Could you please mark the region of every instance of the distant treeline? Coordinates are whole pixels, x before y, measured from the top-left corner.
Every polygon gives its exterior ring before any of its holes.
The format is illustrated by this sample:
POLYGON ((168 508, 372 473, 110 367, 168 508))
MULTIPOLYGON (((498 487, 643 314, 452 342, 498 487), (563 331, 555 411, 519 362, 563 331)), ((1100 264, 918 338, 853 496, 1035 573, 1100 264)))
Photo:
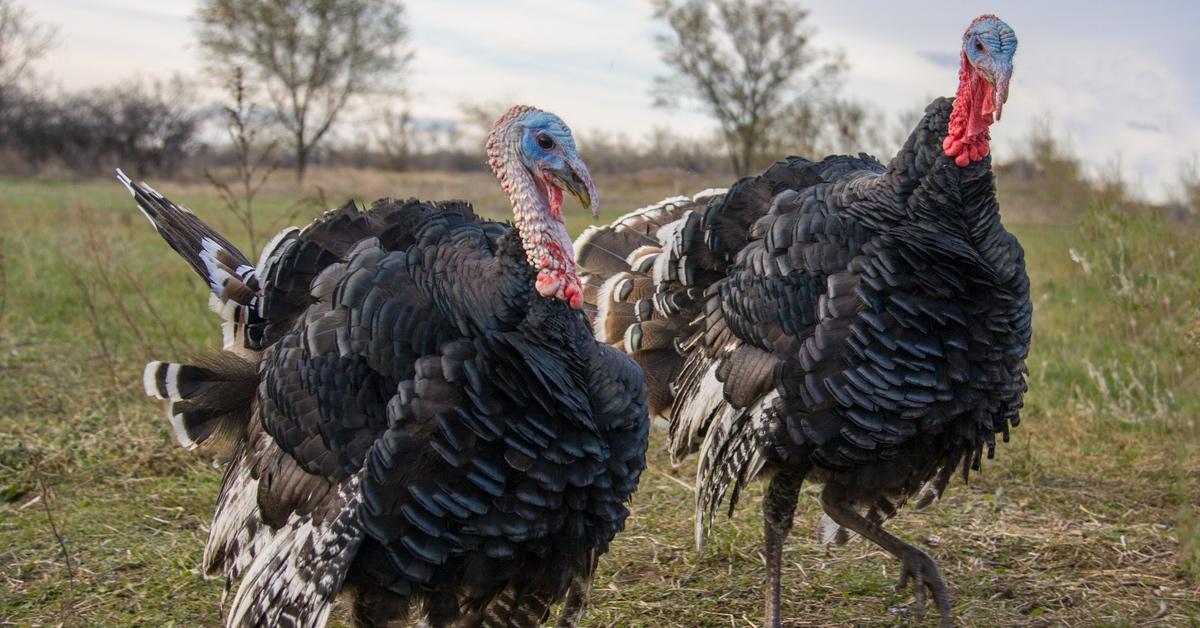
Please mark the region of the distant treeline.
MULTIPOLYGON (((143 176, 172 177, 200 177, 203 170, 234 165, 238 154, 219 129, 228 122, 217 105, 199 105, 192 89, 181 79, 164 82, 132 82, 117 87, 62 94, 16 87, 0 88, 0 174, 19 175, 44 174, 84 177, 104 175, 119 166, 143 176)), ((482 171, 487 168, 482 155, 483 136, 497 112, 472 110, 463 124, 419 125, 404 114, 344 124, 353 140, 329 138, 310 156, 312 166, 363 168, 400 171, 482 171)), ((721 139, 685 137, 660 127, 640 138, 595 130, 578 132, 579 142, 592 171, 604 173, 658 170, 681 170, 733 177, 721 139)), ((836 146, 803 137, 790 152, 811 155, 868 147, 836 146)), ((295 157, 289 150, 273 151, 279 169, 291 168, 295 157)), ((264 143, 271 143, 269 120, 263 119, 264 143)), ((782 157, 793 143, 777 139, 782 157)))
MULTIPOLYGON (((0 88, 0 175, 90 177, 108 175, 118 166, 141 177, 202 179, 207 171, 235 166, 240 158, 234 145, 224 139, 220 129, 228 122, 218 106, 200 104, 189 84, 181 79, 156 83, 136 81, 117 87, 62 94, 45 93, 14 87, 0 88)), ((346 122, 355 132, 327 140, 311 155, 311 166, 402 171, 485 172, 481 148, 496 105, 464 110, 462 124, 417 125, 406 115, 385 113, 385 120, 346 122)), ((1019 150, 996 166, 1002 183, 1008 189, 1023 188, 1025 197, 1042 199, 1048 207, 1084 207, 1096 191, 1119 198, 1128 194, 1119 171, 1104 173, 1099 178, 1086 176, 1079 161, 1046 121, 1036 126, 1019 150)), ((579 142, 591 169, 598 173, 630 173, 663 170, 678 170, 712 175, 715 182, 735 179, 718 138, 685 138, 666 129, 657 129, 641 139, 599 131, 580 131, 579 142)), ((858 131, 828 140, 792 135, 795 141, 776 138, 776 158, 791 153, 816 157, 835 152, 871 151, 886 163, 894 149, 887 145, 904 138, 914 111, 885 126, 878 118, 858 117, 858 131)), ((1183 171, 1179 200, 1171 203, 1172 213, 1182 218, 1200 212, 1200 169, 1193 160, 1183 171)), ((268 151, 276 169, 292 168, 294 155, 290 150, 268 151)), ((263 120, 264 144, 273 142, 269 120, 263 120)))
POLYGON ((57 96, 51 96, 12 86, 0 90, 0 170, 8 174, 26 174, 49 171, 86 176, 108 171, 119 163, 143 173, 176 174, 200 146, 197 137, 204 117, 199 110, 179 106, 188 91, 178 82, 154 84, 139 83, 57 96))
MULTIPOLYGON (((119 166, 143 176, 172 177, 199 177, 203 170, 231 165, 238 159, 234 150, 215 129, 226 122, 215 106, 198 106, 190 86, 179 79, 154 83, 137 81, 117 87, 66 93, 39 92, 15 86, 0 88, 0 174, 24 176, 38 174, 80 177, 103 176, 119 166)), ((401 128, 381 124, 358 130, 353 142, 328 141, 310 159, 315 166, 400 170, 465 172, 486 170, 481 139, 455 129, 413 129, 411 124, 401 128)), ((586 133, 580 138, 590 166, 595 172, 623 172, 664 169, 720 173, 729 169, 718 144, 678 136, 665 130, 657 130, 641 141, 600 132, 586 133)), ((293 157, 288 151, 276 151, 279 168, 290 168, 293 157)))

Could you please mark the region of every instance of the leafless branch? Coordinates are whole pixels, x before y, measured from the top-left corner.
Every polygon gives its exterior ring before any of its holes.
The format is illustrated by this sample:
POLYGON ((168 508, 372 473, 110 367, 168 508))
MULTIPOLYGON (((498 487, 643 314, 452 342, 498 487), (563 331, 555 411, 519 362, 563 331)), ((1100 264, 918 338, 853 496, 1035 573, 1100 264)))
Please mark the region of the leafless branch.
POLYGON ((41 500, 48 523, 61 551, 69 577, 73 581, 75 577, 75 571, 71 555, 64 538, 55 520, 51 502, 51 496, 40 468, 40 463, 35 457, 35 472, 41 500))
POLYGON ((31 64, 40 58, 53 47, 57 32, 54 27, 34 22, 28 10, 13 0, 0 0, 0 88, 18 83, 28 77, 31 64))
POLYGON ((67 274, 80 292, 89 320, 94 337, 100 350, 103 361, 110 378, 111 387, 106 395, 111 399, 118 419, 118 423, 124 431, 128 432, 120 399, 121 382, 118 378, 115 363, 115 358, 109 346, 106 334, 101 324, 96 305, 95 293, 90 285, 84 279, 85 273, 76 265, 68 261, 60 256, 60 262, 67 267, 67 274))
POLYGON ((90 267, 115 308, 131 333, 143 356, 148 358, 151 354, 151 348, 147 343, 140 324, 129 311, 124 302, 124 298, 110 274, 111 251, 104 241, 96 236, 99 230, 90 213, 79 208, 77 218, 84 226, 85 249, 90 259, 90 267))
POLYGON ((204 170, 204 176, 216 190, 226 210, 238 220, 245 230, 249 241, 251 259, 257 258, 258 249, 258 230, 255 224, 255 201, 262 188, 279 167, 279 160, 274 157, 277 146, 276 140, 259 143, 260 126, 256 120, 256 106, 247 99, 243 72, 240 67, 234 69, 227 87, 232 97, 232 104, 222 107, 227 120, 227 129, 235 155, 235 178, 236 192, 230 184, 220 179, 212 171, 204 170))
POLYGON ((7 267, 7 242, 3 236, 0 236, 0 325, 2 327, 7 307, 7 292, 8 288, 7 267))

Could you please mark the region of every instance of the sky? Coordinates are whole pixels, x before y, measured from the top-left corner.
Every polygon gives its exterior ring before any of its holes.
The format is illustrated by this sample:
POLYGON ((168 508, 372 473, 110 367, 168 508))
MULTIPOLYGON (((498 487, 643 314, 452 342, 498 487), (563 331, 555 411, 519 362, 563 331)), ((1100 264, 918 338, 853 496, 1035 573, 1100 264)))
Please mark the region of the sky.
MULTIPOLYGON (((1093 172, 1119 165, 1136 190, 1154 201, 1174 194, 1180 164, 1200 154, 1200 47, 1194 44, 1194 30, 1200 23, 1200 3, 1187 1, 1029 0, 985 3, 967 0, 911 0, 904 2, 804 0, 818 47, 842 50, 849 64, 842 95, 861 101, 892 119, 955 90, 962 31, 978 13, 995 12, 1013 27, 1020 40, 1005 118, 991 130, 998 159, 1024 143, 1034 125, 1047 120, 1093 172)), ((456 117, 459 103, 507 101, 532 104, 557 113, 577 130, 603 130, 638 138, 657 126, 695 137, 709 133, 714 125, 697 109, 667 110, 653 107, 653 77, 666 73, 653 39, 664 27, 654 21, 647 0, 410 0, 405 3, 416 56, 404 86, 413 115, 431 119, 456 117)), ((71 89, 110 85, 136 77, 155 79, 177 73, 196 75, 201 63, 194 35, 195 0, 26 0, 36 19, 59 27, 59 45, 36 67, 47 82, 71 89)))

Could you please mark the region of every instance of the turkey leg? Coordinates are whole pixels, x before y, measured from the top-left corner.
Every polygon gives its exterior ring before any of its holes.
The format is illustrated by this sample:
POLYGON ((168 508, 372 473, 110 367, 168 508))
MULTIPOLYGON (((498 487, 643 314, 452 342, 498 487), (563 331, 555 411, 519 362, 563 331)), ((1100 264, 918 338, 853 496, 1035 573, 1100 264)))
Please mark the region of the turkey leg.
POLYGON ((870 540, 903 562, 901 574, 896 586, 898 590, 907 587, 911 578, 915 591, 915 609, 918 616, 923 612, 926 589, 931 592, 940 614, 942 627, 952 627, 951 602, 947 586, 935 562, 924 552, 884 530, 881 524, 872 521, 861 515, 845 497, 840 486, 828 483, 821 494, 821 502, 825 513, 839 525, 853 531, 870 540))
POLYGON ((556 628, 574 628, 580 620, 588 601, 593 579, 589 576, 578 576, 570 583, 563 606, 556 623, 556 628))
POLYGON ((763 501, 764 547, 767 576, 766 618, 765 625, 769 628, 779 628, 781 624, 780 612, 782 547, 791 529, 799 491, 804 480, 804 473, 798 473, 794 468, 780 471, 772 477, 763 501))

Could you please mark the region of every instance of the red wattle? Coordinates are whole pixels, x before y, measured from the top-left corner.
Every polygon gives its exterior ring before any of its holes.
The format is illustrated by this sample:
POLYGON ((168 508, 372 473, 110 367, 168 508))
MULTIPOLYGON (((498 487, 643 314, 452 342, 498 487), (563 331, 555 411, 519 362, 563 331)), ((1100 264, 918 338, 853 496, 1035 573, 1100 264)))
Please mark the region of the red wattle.
POLYGON ((959 84, 949 122, 946 136, 942 144, 943 150, 946 155, 953 158, 958 166, 964 167, 975 161, 982 160, 989 153, 988 132, 994 118, 994 90, 991 84, 969 63, 964 53, 961 58, 959 77, 959 84))
POLYGON ((573 278, 575 281, 565 281, 561 290, 563 300, 565 300, 572 309, 580 309, 582 302, 582 288, 577 278, 573 278))
POLYGON ((535 288, 542 297, 553 297, 561 299, 574 309, 579 309, 582 304, 582 286, 579 278, 575 271, 573 257, 565 252, 563 248, 556 242, 551 241, 543 243, 547 254, 539 259, 539 270, 535 282, 535 288))
POLYGON ((562 283, 561 277, 549 271, 542 271, 536 276, 535 287, 539 294, 544 297, 552 297, 556 296, 562 283))

